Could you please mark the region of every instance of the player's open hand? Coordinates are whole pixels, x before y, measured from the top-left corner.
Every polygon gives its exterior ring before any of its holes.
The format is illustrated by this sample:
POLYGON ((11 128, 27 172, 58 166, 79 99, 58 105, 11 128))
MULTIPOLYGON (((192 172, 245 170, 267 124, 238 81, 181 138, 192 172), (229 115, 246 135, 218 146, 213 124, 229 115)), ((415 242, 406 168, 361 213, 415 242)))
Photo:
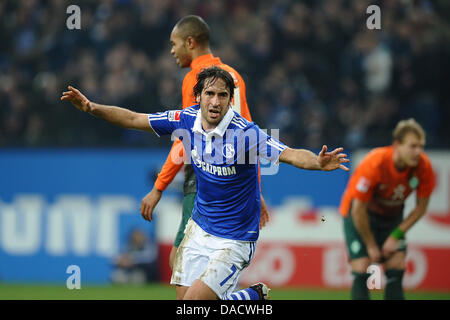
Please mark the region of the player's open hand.
POLYGON ((153 214, 153 211, 157 204, 161 198, 162 194, 162 191, 158 190, 155 186, 142 200, 141 202, 140 211, 143 218, 148 221, 151 222, 153 214))
POLYGON ((63 92, 63 94, 61 98, 62 101, 68 101, 70 102, 78 109, 85 112, 91 112, 92 110, 90 103, 90 101, 77 89, 71 86, 68 86, 69 91, 67 91, 63 92))
POLYGON ((344 149, 341 147, 336 149, 330 152, 327 152, 327 147, 328 146, 324 145, 318 156, 319 166, 320 164, 321 169, 325 171, 329 171, 337 169, 341 169, 346 171, 350 171, 347 167, 342 164, 350 161, 345 153, 340 153, 344 149))

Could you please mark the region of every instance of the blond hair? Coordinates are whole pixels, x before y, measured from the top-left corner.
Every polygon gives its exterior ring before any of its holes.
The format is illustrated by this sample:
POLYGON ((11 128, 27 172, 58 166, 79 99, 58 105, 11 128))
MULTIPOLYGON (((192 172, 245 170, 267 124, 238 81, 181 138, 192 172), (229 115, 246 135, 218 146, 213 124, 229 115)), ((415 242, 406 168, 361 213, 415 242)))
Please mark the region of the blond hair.
POLYGON ((405 120, 401 120, 397 125, 393 132, 393 137, 394 141, 398 141, 398 142, 402 143, 404 138, 408 133, 412 133, 416 135, 419 139, 424 141, 425 142, 426 135, 424 130, 421 125, 412 118, 405 120))

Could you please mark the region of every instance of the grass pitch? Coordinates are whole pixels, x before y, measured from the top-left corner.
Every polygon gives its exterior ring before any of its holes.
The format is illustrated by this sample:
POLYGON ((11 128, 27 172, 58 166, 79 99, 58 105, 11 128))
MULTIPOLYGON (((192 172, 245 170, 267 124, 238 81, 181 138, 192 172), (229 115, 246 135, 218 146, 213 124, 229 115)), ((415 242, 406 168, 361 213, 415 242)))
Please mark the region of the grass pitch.
MULTIPOLYGON (((81 289, 68 290, 65 285, 16 284, 8 284, 0 283, 0 300, 175 300, 175 288, 169 285, 159 284, 152 284, 143 286, 119 285, 107 285, 103 286, 93 285, 82 286, 81 289)), ((282 288, 275 288, 270 292, 271 300, 348 300, 350 296, 349 290, 306 289, 282 288)), ((450 292, 437 292, 407 291, 405 295, 408 300, 450 300, 450 292)), ((383 297, 383 291, 371 291, 371 298, 375 300, 381 300, 383 297)))

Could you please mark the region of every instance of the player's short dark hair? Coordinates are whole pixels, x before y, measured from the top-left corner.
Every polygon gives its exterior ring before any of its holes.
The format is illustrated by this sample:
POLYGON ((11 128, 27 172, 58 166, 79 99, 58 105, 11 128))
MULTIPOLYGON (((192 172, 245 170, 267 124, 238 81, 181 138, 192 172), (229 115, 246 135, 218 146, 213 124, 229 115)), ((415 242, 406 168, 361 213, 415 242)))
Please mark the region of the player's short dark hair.
POLYGON ((205 80, 211 80, 211 83, 214 83, 217 79, 221 79, 225 82, 226 86, 230 91, 230 99, 234 98, 233 97, 235 86, 234 80, 230 73, 225 70, 217 66, 213 66, 208 68, 203 69, 197 76, 197 82, 193 89, 195 97, 199 96, 203 90, 205 85, 205 80))
POLYGON ((188 15, 179 20, 176 24, 174 28, 176 28, 180 35, 183 40, 190 36, 194 38, 196 42, 202 45, 209 45, 210 35, 210 29, 208 25, 200 16, 192 15, 188 15))
POLYGON ((402 143, 404 139, 405 136, 409 133, 414 133, 419 139, 424 141, 425 143, 426 136, 425 132, 421 125, 412 118, 409 119, 400 121, 397 125, 393 132, 393 140, 402 143))

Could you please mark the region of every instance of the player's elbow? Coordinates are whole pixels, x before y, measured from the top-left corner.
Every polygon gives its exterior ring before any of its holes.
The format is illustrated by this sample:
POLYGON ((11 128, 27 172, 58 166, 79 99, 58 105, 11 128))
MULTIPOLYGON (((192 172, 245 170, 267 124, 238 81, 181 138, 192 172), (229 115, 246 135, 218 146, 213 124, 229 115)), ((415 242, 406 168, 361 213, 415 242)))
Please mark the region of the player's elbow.
POLYGON ((132 112, 134 113, 130 115, 129 123, 130 121, 130 129, 140 130, 145 131, 153 132, 148 120, 148 116, 145 114, 138 113, 132 112))
POLYGON ((280 162, 282 162, 295 166, 297 166, 296 161, 295 152, 293 149, 289 148, 285 148, 281 153, 279 159, 280 162))

